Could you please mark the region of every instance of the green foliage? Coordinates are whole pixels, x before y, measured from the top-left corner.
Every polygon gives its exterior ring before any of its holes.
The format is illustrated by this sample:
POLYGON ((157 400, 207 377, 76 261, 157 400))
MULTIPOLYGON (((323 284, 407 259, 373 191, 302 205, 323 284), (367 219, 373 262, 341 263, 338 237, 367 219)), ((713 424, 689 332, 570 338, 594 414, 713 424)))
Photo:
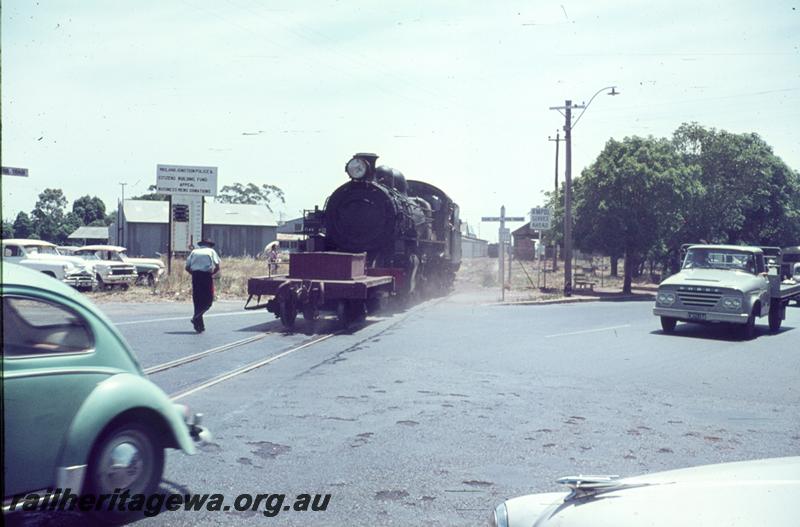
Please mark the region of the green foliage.
POLYGON ((12 222, 3 219, 2 224, 2 239, 14 238, 14 231, 12 222))
POLYGON ((30 238, 36 234, 35 227, 33 222, 27 213, 20 211, 17 216, 13 224, 14 236, 21 239, 30 238))
POLYGON ((72 212, 78 216, 84 225, 94 225, 99 220, 103 221, 98 225, 105 225, 106 207, 103 201, 100 198, 87 195, 74 200, 72 208, 72 212))
POLYGON ((154 185, 151 185, 147 188, 149 192, 141 195, 132 197, 131 199, 138 200, 161 201, 168 201, 169 197, 168 195, 155 192, 158 186, 154 185))
POLYGON ((240 183, 235 183, 232 185, 223 186, 216 198, 216 202, 225 203, 248 204, 263 204, 268 210, 272 211, 271 203, 274 198, 285 204, 284 193, 279 187, 267 184, 263 184, 259 187, 253 183, 248 183, 244 185, 240 183))
MULTIPOLYGON (((680 244, 695 242, 787 246, 800 244, 800 173, 788 167, 762 138, 753 133, 735 134, 691 123, 680 125, 670 140, 633 137, 620 141, 610 140, 596 160, 574 183, 575 245, 582 250, 627 256, 625 289, 630 288, 630 272, 647 260, 652 268, 677 269, 680 244)), ((555 227, 549 234, 551 239, 561 240, 563 225, 563 189, 555 203, 551 194, 547 194, 550 205, 554 207, 555 227)))
POLYGON ((584 171, 574 187, 575 217, 574 239, 577 247, 585 251, 600 251, 606 254, 626 255, 624 291, 630 293, 632 269, 658 243, 680 228, 687 215, 685 204, 691 202, 694 196, 701 192, 697 168, 685 166, 673 143, 666 139, 628 137, 621 141, 609 140, 595 162, 584 171))
POLYGON ((703 128, 695 123, 681 125, 674 134, 673 141, 687 164, 699 166, 704 193, 693 203, 686 227, 682 233, 687 241, 706 240, 710 242, 783 246, 796 244, 800 236, 800 176, 773 153, 772 148, 756 133, 734 134, 721 130, 703 128))

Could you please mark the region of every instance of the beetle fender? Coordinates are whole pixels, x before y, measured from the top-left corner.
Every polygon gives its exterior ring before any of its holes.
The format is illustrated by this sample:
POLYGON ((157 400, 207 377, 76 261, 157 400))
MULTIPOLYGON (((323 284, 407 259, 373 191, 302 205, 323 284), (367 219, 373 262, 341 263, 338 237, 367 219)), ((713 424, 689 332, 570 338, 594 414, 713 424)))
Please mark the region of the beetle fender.
POLYGON ((66 435, 59 465, 65 467, 87 463, 93 445, 106 426, 118 416, 127 411, 140 409, 157 413, 171 433, 175 443, 187 454, 196 454, 196 449, 181 415, 173 403, 163 391, 146 378, 128 373, 122 373, 113 376, 98 384, 79 409, 66 435))

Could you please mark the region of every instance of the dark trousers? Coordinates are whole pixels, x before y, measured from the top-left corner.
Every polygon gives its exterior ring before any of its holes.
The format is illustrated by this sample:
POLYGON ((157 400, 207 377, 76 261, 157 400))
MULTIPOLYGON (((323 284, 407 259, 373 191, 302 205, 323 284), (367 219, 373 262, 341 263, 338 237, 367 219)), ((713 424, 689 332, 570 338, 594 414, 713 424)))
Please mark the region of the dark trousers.
POLYGON ((213 303, 213 296, 214 294, 212 273, 203 271, 192 271, 192 295, 194 307, 194 313, 193 320, 197 322, 200 327, 204 327, 203 318, 203 314, 209 310, 213 303))

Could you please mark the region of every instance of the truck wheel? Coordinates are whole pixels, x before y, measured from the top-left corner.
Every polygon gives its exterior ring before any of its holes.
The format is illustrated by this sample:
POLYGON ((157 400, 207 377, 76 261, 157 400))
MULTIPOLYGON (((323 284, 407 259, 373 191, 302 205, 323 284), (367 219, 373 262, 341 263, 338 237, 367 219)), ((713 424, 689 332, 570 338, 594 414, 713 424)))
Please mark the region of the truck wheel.
POLYGON ((769 318, 769 327, 771 332, 775 333, 780 329, 782 322, 782 307, 781 303, 773 302, 770 307, 769 318))
POLYGON ((671 317, 661 316, 660 319, 662 328, 665 333, 672 333, 675 328, 677 323, 677 319, 671 317))
POLYGON ((754 338, 755 334, 755 323, 757 316, 758 310, 758 306, 754 306, 754 307, 746 323, 740 328, 741 334, 741 338, 744 340, 750 340, 754 338))

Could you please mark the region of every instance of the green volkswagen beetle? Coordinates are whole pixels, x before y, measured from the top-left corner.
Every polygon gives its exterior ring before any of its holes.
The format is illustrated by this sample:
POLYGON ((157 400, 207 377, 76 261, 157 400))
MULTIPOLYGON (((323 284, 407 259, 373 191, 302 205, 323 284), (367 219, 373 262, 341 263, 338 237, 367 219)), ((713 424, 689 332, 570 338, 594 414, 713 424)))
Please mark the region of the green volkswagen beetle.
POLYGON ((46 489, 67 489, 80 493, 105 494, 127 490, 131 493, 150 494, 157 489, 163 473, 165 448, 175 448, 194 455, 195 443, 209 433, 199 425, 200 415, 190 416, 186 407, 174 404, 165 393, 148 379, 124 339, 109 320, 91 303, 71 288, 35 271, 7 263, 2 270, 3 334, 2 374, 4 405, 4 499, 11 504, 10 497, 46 489))

